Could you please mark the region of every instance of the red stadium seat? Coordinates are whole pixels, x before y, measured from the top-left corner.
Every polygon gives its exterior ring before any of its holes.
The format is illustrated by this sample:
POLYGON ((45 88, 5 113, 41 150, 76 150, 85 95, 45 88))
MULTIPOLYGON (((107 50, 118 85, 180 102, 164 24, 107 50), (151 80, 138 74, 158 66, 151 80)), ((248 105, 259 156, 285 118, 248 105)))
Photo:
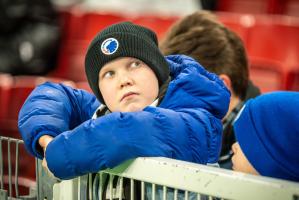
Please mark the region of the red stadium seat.
POLYGON ((95 37, 97 33, 106 27, 115 23, 128 20, 123 16, 118 14, 108 13, 86 13, 84 17, 84 40, 90 41, 95 37))
POLYGON ((217 12, 216 14, 219 20, 227 27, 239 35, 239 36, 243 41, 246 47, 247 44, 248 36, 249 29, 255 24, 255 18, 253 15, 247 14, 243 14, 224 12, 217 12))
POLYGON ((256 24, 251 28, 249 35, 248 48, 248 52, 250 56, 267 58, 279 61, 289 65, 297 64, 299 61, 299 20, 294 18, 288 17, 269 17, 261 16, 256 20, 256 24))
POLYGON ((287 75, 288 72, 285 70, 283 65, 281 62, 277 62, 269 59, 254 58, 250 58, 251 63, 249 73, 250 71, 250 78, 260 89, 262 93, 286 89, 285 87, 286 83, 287 75))
POLYGON ((222 11, 235 12, 240 13, 261 14, 281 14, 282 10, 282 6, 284 5, 284 1, 278 0, 220 0, 217 7, 217 10, 222 11))
POLYGON ((82 81, 80 82, 76 82, 76 86, 78 89, 82 89, 88 91, 88 92, 93 93, 87 81, 82 81))
POLYGON ((68 10, 61 10, 59 11, 60 19, 60 23, 63 30, 61 31, 63 32, 62 41, 63 42, 70 40, 82 40, 84 37, 85 17, 84 19, 85 13, 85 12, 78 9, 72 9, 68 10))
POLYGON ((282 14, 286 15, 299 17, 299 1, 297 0, 285 0, 284 3, 285 3, 284 7, 283 12, 282 14))
POLYGON ((165 34, 170 26, 177 20, 178 20, 178 17, 172 17, 154 16, 140 16, 132 20, 132 22, 149 28, 155 32, 156 33, 159 40, 162 39, 165 34))
POLYGON ((63 39, 62 44, 59 55, 57 68, 49 74, 49 76, 58 77, 68 79, 75 81, 86 81, 84 62, 85 55, 89 44, 95 35, 101 30, 105 27, 114 23, 125 20, 122 16, 110 14, 92 13, 85 13, 81 11, 72 10, 69 15, 67 12, 61 15, 66 18, 66 28, 67 32, 63 39))
POLYGON ((59 54, 58 59, 58 63, 56 69, 47 75, 51 77, 56 77, 68 79, 75 81, 80 81, 85 80, 84 69, 84 57, 85 53, 88 43, 84 41, 85 28, 86 26, 85 12, 78 9, 70 9, 72 10, 60 11, 60 19, 63 31, 63 35, 61 41, 61 45, 59 54))
MULTIPOLYGON (((275 87, 275 89, 286 90, 288 86, 287 81, 290 71, 298 68, 299 58, 299 24, 298 19, 292 17, 276 16, 256 16, 256 22, 254 26, 249 31, 247 48, 250 59, 251 70, 257 70, 257 68, 264 71, 265 70, 271 71, 271 73, 275 72, 277 74, 276 78, 280 79, 279 84, 277 85, 272 85, 273 89, 266 89, 266 91, 272 91, 275 87)), ((264 75, 264 80, 271 78, 264 75)), ((251 79, 254 79, 253 74, 251 79)), ((272 73, 272 80, 274 76, 272 73)))
POLYGON ((292 91, 299 91, 299 70, 297 69, 295 70, 293 70, 288 73, 286 85, 286 89, 292 91))
POLYGON ((8 114, 9 110, 9 98, 11 94, 11 89, 13 85, 13 78, 11 75, 7 74, 0 74, 0 127, 2 123, 2 120, 6 118, 8 114))
POLYGON ((249 13, 253 14, 262 13, 266 13, 267 11, 267 6, 268 0, 220 0, 218 4, 218 9, 216 10, 223 11, 235 12, 244 13, 249 13))
POLYGON ((90 41, 84 40, 74 40, 68 42, 62 46, 59 58, 59 63, 56 69, 47 76, 53 77, 57 77, 71 80, 76 82, 79 81, 86 81, 85 68, 84 59, 85 61, 85 55, 90 41))

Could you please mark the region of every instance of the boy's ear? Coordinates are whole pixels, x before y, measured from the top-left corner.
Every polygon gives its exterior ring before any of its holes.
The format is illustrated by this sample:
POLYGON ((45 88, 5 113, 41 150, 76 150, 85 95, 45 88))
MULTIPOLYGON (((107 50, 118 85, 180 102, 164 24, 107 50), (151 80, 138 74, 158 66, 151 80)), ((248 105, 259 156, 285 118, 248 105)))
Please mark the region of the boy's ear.
POLYGON ((231 93, 232 91, 232 89, 231 80, 228 75, 224 74, 220 74, 219 77, 224 83, 226 87, 230 90, 231 93))

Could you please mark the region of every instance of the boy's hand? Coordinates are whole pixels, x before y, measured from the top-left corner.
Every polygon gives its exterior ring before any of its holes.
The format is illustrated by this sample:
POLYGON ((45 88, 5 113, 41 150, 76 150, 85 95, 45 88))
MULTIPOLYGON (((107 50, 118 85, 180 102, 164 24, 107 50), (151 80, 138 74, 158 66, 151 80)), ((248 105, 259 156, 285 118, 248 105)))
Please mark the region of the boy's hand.
POLYGON ((46 173, 49 177, 57 179, 54 175, 49 169, 47 165, 47 160, 46 162, 45 155, 42 161, 42 165, 46 173))
POLYGON ((56 178, 53 174, 49 169, 47 165, 46 156, 45 158, 46 149, 48 145, 53 139, 53 137, 48 135, 42 135, 44 136, 40 137, 39 142, 40 145, 43 149, 44 153, 44 157, 42 161, 42 165, 47 175, 52 178, 56 178))
POLYGON ((39 144, 42 148, 44 151, 45 152, 47 146, 53 139, 53 137, 48 135, 44 135, 40 137, 39 140, 39 144))
MULTIPOLYGON (((224 117, 228 110, 230 99, 230 92, 227 88, 224 83, 216 74, 209 72, 195 60, 193 58, 183 55, 171 55, 166 57, 167 62, 168 62, 173 80, 169 85, 173 84, 178 88, 171 90, 174 92, 171 94, 167 94, 174 99, 179 99, 180 102, 191 102, 198 107, 206 110, 219 119, 221 119, 224 117), (180 92, 177 91, 182 90, 187 95, 179 96, 180 92), (197 94, 195 99, 193 94, 197 94), (175 95, 179 95, 176 98, 175 95)), ((163 102, 159 105, 161 106, 168 103, 163 102)))

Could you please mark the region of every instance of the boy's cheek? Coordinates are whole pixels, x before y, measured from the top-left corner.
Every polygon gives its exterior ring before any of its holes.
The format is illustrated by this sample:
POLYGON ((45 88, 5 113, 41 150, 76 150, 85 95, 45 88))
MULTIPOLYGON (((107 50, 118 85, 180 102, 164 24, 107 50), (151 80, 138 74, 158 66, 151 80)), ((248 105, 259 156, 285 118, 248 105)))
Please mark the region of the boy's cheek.
POLYGON ((235 171, 243 172, 245 173, 258 175, 258 173, 251 164, 245 156, 239 149, 239 151, 233 155, 232 160, 233 165, 232 169, 235 171))
POLYGON ((237 160, 237 156, 235 152, 232 157, 232 169, 235 171, 239 171, 237 165, 238 167, 237 160))
POLYGON ((248 173, 247 170, 248 166, 247 159, 246 159, 244 154, 240 151, 240 148, 237 149, 239 150, 235 150, 233 155, 232 158, 233 170, 243 172, 248 173))

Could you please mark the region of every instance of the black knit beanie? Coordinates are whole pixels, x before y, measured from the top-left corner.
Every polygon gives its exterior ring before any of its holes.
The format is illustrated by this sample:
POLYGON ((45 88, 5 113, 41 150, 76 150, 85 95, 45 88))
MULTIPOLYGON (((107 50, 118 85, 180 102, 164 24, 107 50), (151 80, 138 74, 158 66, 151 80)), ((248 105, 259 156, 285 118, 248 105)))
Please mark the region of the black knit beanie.
POLYGON ((102 67, 107 63, 119 57, 131 57, 139 59, 148 65, 154 72, 159 82, 159 86, 162 86, 169 77, 169 67, 167 62, 158 47, 158 43, 156 35, 153 31, 144 27, 127 22, 123 22, 121 23, 115 24, 108 27, 102 31, 94 38, 89 46, 85 59, 85 70, 90 87, 100 102, 104 104, 104 101, 100 91, 99 92, 98 79, 99 73, 102 67))

